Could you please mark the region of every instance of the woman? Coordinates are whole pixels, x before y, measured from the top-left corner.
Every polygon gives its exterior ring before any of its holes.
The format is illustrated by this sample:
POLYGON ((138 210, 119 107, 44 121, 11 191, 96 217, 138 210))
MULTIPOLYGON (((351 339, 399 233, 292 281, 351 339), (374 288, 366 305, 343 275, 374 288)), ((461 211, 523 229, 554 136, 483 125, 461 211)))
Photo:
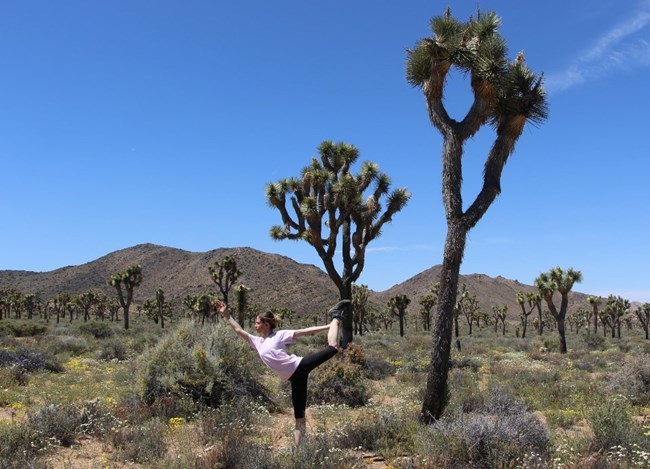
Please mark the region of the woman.
POLYGON ((332 320, 329 325, 311 327, 297 330, 275 330, 277 321, 273 314, 269 312, 257 316, 254 327, 258 336, 251 335, 243 329, 230 315, 225 304, 218 300, 214 302, 216 311, 223 316, 238 335, 247 341, 252 348, 257 351, 263 363, 279 375, 282 381, 290 380, 292 389, 292 401, 295 419, 294 443, 297 448, 306 429, 305 415, 308 375, 316 367, 333 357, 338 351, 337 346, 339 326, 350 300, 342 300, 329 310, 332 320), (328 346, 322 350, 303 357, 287 353, 285 347, 299 337, 316 334, 327 331, 328 346))

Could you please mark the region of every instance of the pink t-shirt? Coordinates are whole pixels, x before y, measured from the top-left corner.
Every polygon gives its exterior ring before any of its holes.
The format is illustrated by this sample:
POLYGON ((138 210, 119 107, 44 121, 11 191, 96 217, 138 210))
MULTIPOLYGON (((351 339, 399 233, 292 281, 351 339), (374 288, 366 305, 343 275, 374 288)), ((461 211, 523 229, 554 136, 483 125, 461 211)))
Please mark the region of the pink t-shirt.
POLYGON ((249 335, 249 342, 252 348, 256 350, 264 364, 279 375, 282 381, 288 380, 296 370, 302 358, 292 354, 290 355, 285 351, 285 346, 293 343, 294 334, 294 330, 280 330, 265 338, 258 336, 249 335))

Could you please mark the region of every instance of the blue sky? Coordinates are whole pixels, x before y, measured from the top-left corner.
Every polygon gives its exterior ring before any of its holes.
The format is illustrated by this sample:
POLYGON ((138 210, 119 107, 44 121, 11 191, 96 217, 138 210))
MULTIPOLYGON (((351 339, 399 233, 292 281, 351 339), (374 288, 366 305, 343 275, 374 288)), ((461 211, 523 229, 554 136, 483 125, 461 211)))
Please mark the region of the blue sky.
MULTIPOLYGON (((267 231, 281 219, 265 202, 264 185, 300 173, 323 140, 345 141, 359 147, 362 161, 373 160, 392 178, 393 187, 407 187, 413 198, 368 248, 366 266, 359 282, 382 291, 440 262, 446 229, 440 189, 441 138, 427 119, 422 92, 407 85, 404 72, 405 50, 429 33, 428 22, 449 4, 455 17, 465 19, 474 13, 476 2, 386 1, 169 1, 165 0, 57 1, 27 0, 0 4, 2 74, 0 78, 0 156, 2 180, 0 184, 0 269, 43 271, 89 262, 113 251, 142 243, 153 243, 194 251, 247 246, 321 267, 320 260, 307 243, 271 241, 267 231)), ((470 235, 461 272, 502 276, 531 285, 538 274, 556 266, 581 270, 585 279, 575 290, 605 296, 612 293, 634 301, 650 301, 649 246, 648 119, 650 55, 650 1, 606 2, 552 0, 545 2, 481 1, 481 10, 498 12, 512 58, 523 48, 529 67, 544 74, 551 116, 544 125, 527 127, 504 171, 501 195, 470 235)), ((474 200, 492 134, 485 128, 466 146, 464 202, 474 200)), ((461 119, 471 99, 465 77, 452 74, 445 101, 454 116, 461 119)))

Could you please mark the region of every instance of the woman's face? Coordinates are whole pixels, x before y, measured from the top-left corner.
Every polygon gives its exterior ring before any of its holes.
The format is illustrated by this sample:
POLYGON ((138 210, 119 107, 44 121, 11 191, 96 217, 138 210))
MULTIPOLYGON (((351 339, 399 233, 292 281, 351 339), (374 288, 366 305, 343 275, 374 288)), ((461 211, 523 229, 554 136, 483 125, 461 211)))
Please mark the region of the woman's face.
POLYGON ((267 336, 269 333, 270 329, 270 325, 269 323, 264 321, 258 316, 257 315, 254 327, 258 335, 263 336, 267 336))

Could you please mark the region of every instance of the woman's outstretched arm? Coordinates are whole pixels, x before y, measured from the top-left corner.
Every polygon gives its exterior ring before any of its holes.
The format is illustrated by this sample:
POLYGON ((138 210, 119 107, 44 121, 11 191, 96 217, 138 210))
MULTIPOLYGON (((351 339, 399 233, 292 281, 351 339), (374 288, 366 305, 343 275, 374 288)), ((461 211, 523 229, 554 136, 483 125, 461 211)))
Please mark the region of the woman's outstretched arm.
POLYGON ((220 300, 216 300, 214 304, 215 309, 228 323, 239 336, 248 341, 249 336, 250 334, 244 330, 230 314, 227 309, 226 305, 220 300))
POLYGON ((298 337, 317 334, 317 333, 329 331, 330 327, 330 325, 326 325, 322 326, 316 326, 298 330, 294 331, 294 338, 298 338, 298 337))

